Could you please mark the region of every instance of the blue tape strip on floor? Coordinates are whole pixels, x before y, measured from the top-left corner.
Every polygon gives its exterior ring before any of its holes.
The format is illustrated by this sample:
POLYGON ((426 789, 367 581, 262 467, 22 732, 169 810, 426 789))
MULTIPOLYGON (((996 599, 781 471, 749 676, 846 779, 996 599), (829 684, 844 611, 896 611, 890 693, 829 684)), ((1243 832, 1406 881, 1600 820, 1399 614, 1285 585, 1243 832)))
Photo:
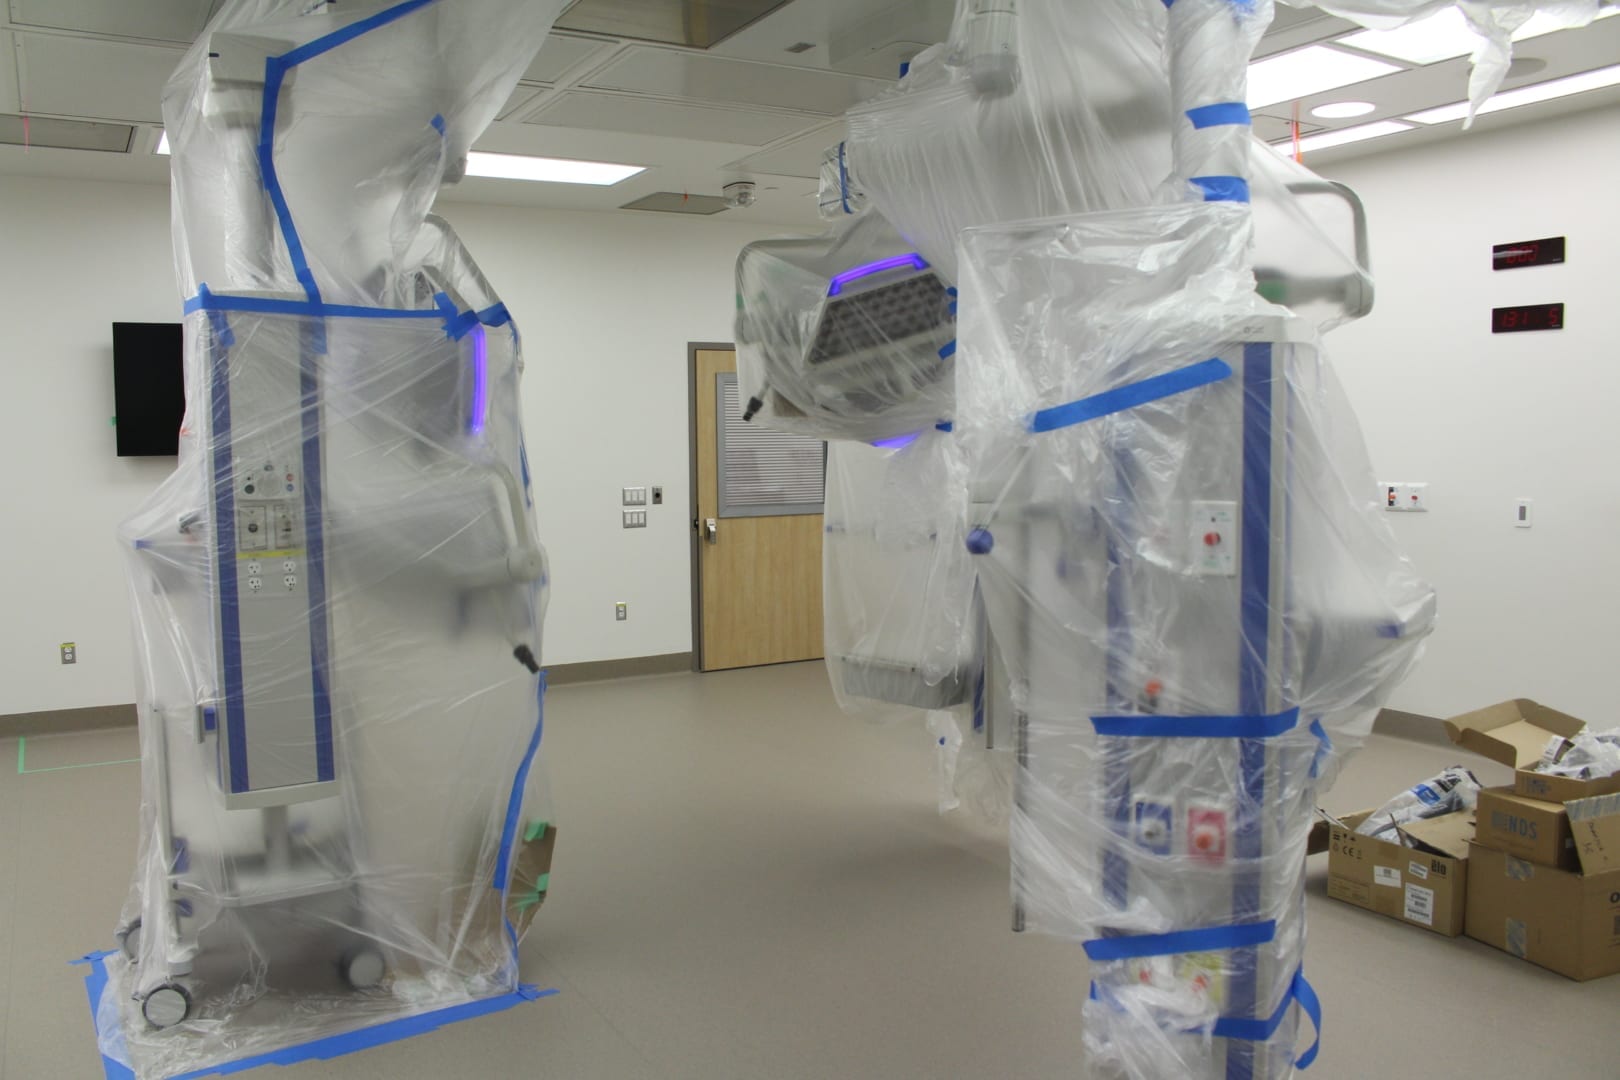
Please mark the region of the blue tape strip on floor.
MULTIPOLYGON (((405 1017, 183 1074, 171 1080, 197 1080, 204 1077, 230 1075, 267 1065, 288 1066, 311 1060, 327 1060, 438 1030, 448 1024, 502 1012, 520 1004, 557 995, 560 991, 522 984, 515 992, 405 1017)), ((96 1024, 99 1004, 108 981, 104 960, 112 950, 89 954, 71 963, 88 965, 91 969, 85 978, 93 1028, 96 1024)), ((102 1061, 107 1080, 136 1080, 133 1070, 103 1054, 102 1061)))

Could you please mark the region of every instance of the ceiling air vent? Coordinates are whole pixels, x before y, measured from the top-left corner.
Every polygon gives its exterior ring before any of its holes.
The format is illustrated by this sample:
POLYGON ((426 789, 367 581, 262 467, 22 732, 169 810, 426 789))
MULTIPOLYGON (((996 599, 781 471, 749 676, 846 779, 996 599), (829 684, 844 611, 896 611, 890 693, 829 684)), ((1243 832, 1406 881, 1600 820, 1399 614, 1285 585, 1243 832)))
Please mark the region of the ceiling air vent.
POLYGON ((34 117, 27 118, 12 114, 0 114, 0 143, 26 146, 125 153, 129 151, 135 128, 129 125, 34 117))
POLYGON ((701 215, 705 216, 720 213, 728 208, 727 200, 723 196, 694 195, 672 192, 657 192, 625 204, 622 209, 679 214, 701 215))

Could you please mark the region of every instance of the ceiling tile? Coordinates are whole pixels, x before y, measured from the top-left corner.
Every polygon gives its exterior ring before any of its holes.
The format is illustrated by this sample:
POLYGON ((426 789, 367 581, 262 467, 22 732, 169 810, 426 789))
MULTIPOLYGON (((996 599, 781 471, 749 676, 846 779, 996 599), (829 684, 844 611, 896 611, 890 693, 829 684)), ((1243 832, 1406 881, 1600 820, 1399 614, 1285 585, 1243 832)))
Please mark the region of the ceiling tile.
POLYGON ((184 54, 180 49, 126 42, 113 42, 46 34, 15 33, 20 49, 22 105, 31 112, 144 123, 161 123, 161 96, 164 85, 184 54))
POLYGON ((528 124, 611 131, 713 142, 762 146, 802 130, 806 119, 785 114, 655 100, 617 94, 571 91, 557 96, 523 121, 528 124))
POLYGON ((10 0, 11 20, 16 25, 180 42, 190 44, 205 26, 211 7, 211 0, 10 0))
POLYGON ((32 147, 44 147, 124 153, 129 150, 134 131, 132 126, 36 117, 25 118, 21 116, 0 114, 0 143, 32 147))
POLYGON ((842 121, 828 125, 820 125, 783 144, 730 163, 727 167, 728 171, 794 177, 819 181, 821 159, 827 149, 836 145, 845 135, 842 121))
POLYGON ((540 51, 523 76, 524 81, 553 84, 559 81, 571 69, 594 55, 603 54, 616 46, 610 43, 553 33, 545 41, 540 51))
POLYGON ((506 120, 531 105, 538 96, 546 91, 544 87, 519 82, 497 116, 498 120, 506 120))
POLYGON ((827 116, 842 115, 849 107, 888 88, 887 82, 814 70, 748 62, 654 48, 633 48, 583 84, 591 88, 623 90, 674 98, 730 104, 768 106, 827 116))
POLYGON ((558 21, 558 25, 565 28, 706 49, 783 5, 790 0, 708 0, 695 4, 688 0, 578 0, 558 21))

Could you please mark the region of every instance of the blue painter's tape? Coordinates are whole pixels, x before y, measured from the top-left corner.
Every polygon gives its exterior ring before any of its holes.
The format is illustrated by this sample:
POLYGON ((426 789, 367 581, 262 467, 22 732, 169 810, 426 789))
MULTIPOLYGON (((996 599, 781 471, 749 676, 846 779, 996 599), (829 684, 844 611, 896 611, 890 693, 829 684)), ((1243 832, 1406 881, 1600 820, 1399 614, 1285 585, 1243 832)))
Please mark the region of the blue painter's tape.
POLYGON ((1296 1067, 1300 1070, 1308 1069, 1317 1057, 1320 1045, 1323 1017, 1323 1009, 1318 995, 1301 971, 1296 974, 1293 988, 1294 996, 1313 1025, 1314 1037, 1311 1046, 1295 1060, 1296 1067))
POLYGON ((957 342, 954 338, 937 352, 941 360, 949 359, 954 356, 957 350, 957 342))
POLYGON ((1263 739, 1275 737, 1293 729, 1299 720, 1299 709, 1295 707, 1275 715, 1219 716, 1182 716, 1148 715, 1096 716, 1090 718, 1096 734, 1106 736, 1173 738, 1218 738, 1263 739))
POLYGON ((846 157, 845 143, 841 141, 838 147, 838 160, 840 179, 840 193, 843 212, 847 215, 854 214, 849 202, 848 175, 846 157))
POLYGON ((1320 774, 1322 764, 1333 751, 1334 746, 1319 717, 1312 720, 1309 726, 1309 731, 1318 739, 1319 744, 1313 758, 1309 774, 1312 779, 1316 779, 1320 774))
POLYGON ((442 136, 446 136, 446 124, 442 115, 436 114, 430 121, 431 126, 442 136))
POLYGON ((1275 940, 1277 926, 1274 919, 1264 922, 1214 927, 1160 934, 1107 937, 1086 942, 1082 945, 1088 958, 1094 961, 1110 961, 1222 950, 1260 945, 1275 940))
POLYGON ((437 0, 406 0, 400 4, 316 39, 285 54, 278 58, 288 67, 296 66, 432 3, 437 0))
POLYGON ((1216 357, 1165 374, 1145 379, 1073 402, 1039 411, 1031 419, 1028 426, 1032 433, 1042 433, 1085 422, 1218 382, 1232 375, 1231 366, 1216 357))
POLYGON ((223 296, 211 292, 203 285, 198 295, 185 301, 183 311, 188 314, 198 311, 287 315, 314 318, 427 319, 442 319, 446 316, 441 309, 399 309, 349 305, 337 305, 311 301, 283 300, 259 297, 223 296))
POLYGON ((476 320, 485 326, 496 327, 509 324, 511 320, 511 316, 504 303, 497 303, 491 306, 476 312, 476 320))
POLYGON ((1251 201, 1249 185, 1244 178, 1232 176, 1206 176, 1192 178, 1191 183, 1203 191, 1205 202, 1217 202, 1226 201, 1246 203, 1251 201))
MULTIPOLYGON (((1188 1034, 1197 1034, 1206 1030, 1216 1037, 1245 1042, 1267 1042, 1281 1026, 1291 1006, 1297 1002, 1316 1028, 1316 1041, 1294 1062, 1297 1068, 1303 1070, 1314 1062, 1319 1048, 1322 1014, 1319 998, 1300 970, 1295 975, 1276 1010, 1267 1018, 1221 1017, 1209 1028, 1186 1029, 1188 1034)), ((1090 1000, 1112 1004, 1093 982, 1089 994, 1090 1000)))
MULTIPOLYGON (((557 989, 542 989, 530 984, 520 984, 517 989, 509 993, 401 1018, 352 1031, 182 1074, 172 1080, 200 1080, 205 1077, 232 1075, 268 1065, 287 1066, 314 1060, 327 1060, 435 1031, 451 1023, 499 1013, 521 1004, 558 995, 557 989)), ((89 954, 72 964, 87 964, 86 989, 93 1024, 97 1021, 99 1004, 108 981, 104 960, 112 951, 89 954)), ((103 1055, 103 1068, 107 1080, 134 1080, 134 1073, 122 1063, 103 1055)))
POLYGON ((1202 106, 1187 110, 1186 115, 1197 130, 1216 126, 1251 125, 1251 114, 1245 103, 1239 102, 1225 102, 1202 106))
POLYGON ((543 732, 544 698, 546 690, 546 675, 543 671, 539 676, 537 690, 537 720, 527 749, 515 774, 509 798, 492 886, 504 895, 509 883, 512 847, 515 841, 527 778, 542 739, 543 732))
POLYGON ((954 431, 954 424, 950 421, 943 421, 935 425, 935 430, 946 433, 950 433, 954 431))

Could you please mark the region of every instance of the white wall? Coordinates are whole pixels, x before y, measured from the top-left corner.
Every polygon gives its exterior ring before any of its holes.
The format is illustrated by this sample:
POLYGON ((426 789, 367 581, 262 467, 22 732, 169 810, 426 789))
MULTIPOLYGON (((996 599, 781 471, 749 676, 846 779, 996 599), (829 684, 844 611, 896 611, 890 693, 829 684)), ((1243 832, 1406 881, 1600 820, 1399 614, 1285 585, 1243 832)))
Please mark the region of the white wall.
POLYGON ((1429 481, 1433 508, 1428 515, 1388 515, 1411 556, 1439 590, 1441 621, 1422 666, 1396 696, 1395 707, 1442 717, 1516 695, 1533 697, 1608 727, 1620 724, 1612 675, 1620 662, 1620 421, 1620 110, 1610 108, 1352 161, 1323 171, 1357 189, 1368 207, 1378 300, 1372 316, 1333 333, 1326 342, 1360 415, 1380 480, 1429 481), (1555 332, 1491 335, 1491 307, 1565 301, 1568 329, 1555 332), (1492 271, 1492 244, 1567 235, 1569 261, 1563 266, 1492 271), (1521 495, 1536 500, 1533 529, 1513 528, 1513 503, 1521 495))
MULTIPOLYGON (((741 246, 774 230, 701 219, 554 212, 454 203, 444 208, 502 295, 523 331, 527 360, 525 416, 544 542, 551 553, 554 585, 543 653, 548 664, 683 652, 691 649, 688 526, 687 342, 731 340, 734 260, 741 246), (619 488, 662 484, 666 504, 651 508, 644 532, 620 528, 619 488), (614 601, 630 604, 630 621, 614 623, 614 601)), ((178 321, 179 299, 172 270, 167 188, 0 176, 0 460, 7 462, 4 556, 0 561, 0 714, 130 702, 134 699, 130 619, 114 527, 173 467, 172 459, 118 459, 114 452, 110 325, 114 321, 178 321), (56 649, 65 640, 80 646, 76 666, 60 666, 56 649)))

